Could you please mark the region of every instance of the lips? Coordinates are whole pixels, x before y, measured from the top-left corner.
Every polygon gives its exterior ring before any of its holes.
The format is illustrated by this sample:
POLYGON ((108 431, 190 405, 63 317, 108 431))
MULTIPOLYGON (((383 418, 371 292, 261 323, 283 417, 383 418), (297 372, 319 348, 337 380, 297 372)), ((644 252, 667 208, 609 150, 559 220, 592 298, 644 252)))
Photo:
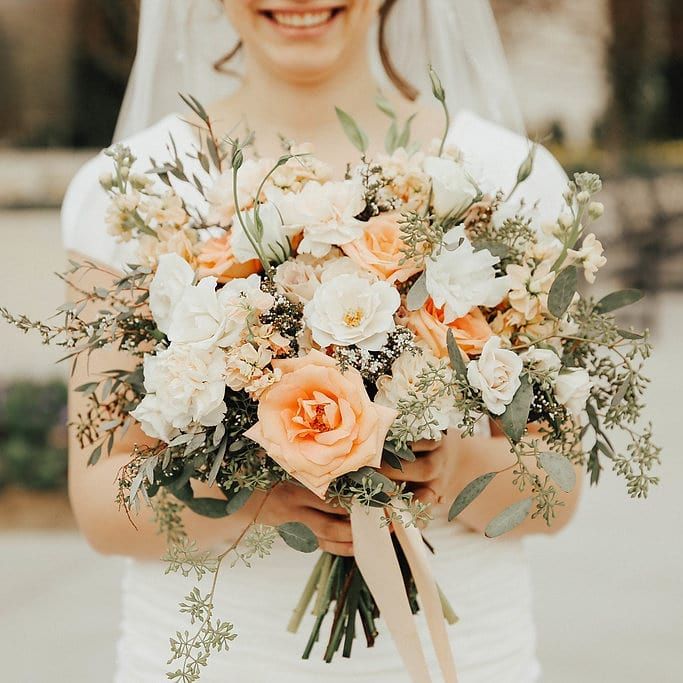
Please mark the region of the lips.
POLYGON ((339 14, 343 11, 344 7, 329 7, 325 8, 304 10, 283 10, 275 9, 262 11, 261 14, 279 27, 286 30, 302 31, 318 29, 328 24, 339 14))

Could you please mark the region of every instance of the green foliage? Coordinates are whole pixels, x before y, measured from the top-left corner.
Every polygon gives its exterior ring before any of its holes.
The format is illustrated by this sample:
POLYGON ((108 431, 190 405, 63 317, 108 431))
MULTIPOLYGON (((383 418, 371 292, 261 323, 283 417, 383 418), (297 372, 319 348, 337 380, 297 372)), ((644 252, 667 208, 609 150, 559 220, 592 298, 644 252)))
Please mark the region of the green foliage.
POLYGON ((562 270, 557 276, 552 286, 548 295, 548 309, 556 318, 560 319, 564 316, 572 302, 578 286, 578 271, 576 267, 572 265, 562 270))
POLYGON ((485 535, 490 538, 495 538, 509 532, 510 531, 521 524, 528 516, 531 510, 533 501, 532 498, 525 498, 510 505, 492 520, 487 526, 485 531, 485 535))
POLYGON ((496 472, 490 472, 478 477, 465 486, 465 487, 458 495, 451 506, 448 515, 449 522, 454 519, 484 491, 498 473, 496 472))
POLYGON ((309 527, 299 522, 289 522, 277 526, 277 532, 288 546, 300 552, 307 553, 315 551, 318 547, 318 540, 309 527))
POLYGON ((63 382, 57 380, 46 383, 22 381, 11 384, 0 391, 0 485, 13 485, 28 489, 42 490, 63 489, 66 485, 67 462, 66 441, 66 387, 63 382))

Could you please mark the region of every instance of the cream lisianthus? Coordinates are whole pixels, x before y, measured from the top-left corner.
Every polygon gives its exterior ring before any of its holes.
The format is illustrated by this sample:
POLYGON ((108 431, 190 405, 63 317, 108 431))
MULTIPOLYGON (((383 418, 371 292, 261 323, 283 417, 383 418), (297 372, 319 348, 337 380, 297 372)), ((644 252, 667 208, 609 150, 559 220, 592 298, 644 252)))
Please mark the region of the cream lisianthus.
POLYGON ((452 159, 430 156, 425 159, 423 166, 425 171, 432 180, 433 195, 432 200, 434 210, 438 217, 453 216, 458 216, 469 207, 478 195, 478 190, 471 178, 462 164, 452 159))
MULTIPOLYGON (((266 258, 270 260, 280 260, 289 249, 288 240, 297 232, 291 230, 287 231, 284 227, 279 213, 273 204, 267 202, 259 206, 259 215, 262 231, 260 236, 256 235, 256 221, 254 208, 245 212, 242 217, 248 229, 252 230, 252 237, 260 246, 266 258)), ((257 254, 240 221, 233 221, 231 248, 238 263, 245 263, 258 258, 257 254)))
POLYGON ((493 336, 485 344, 479 359, 471 361, 467 367, 467 377, 471 386, 481 391, 483 400, 488 410, 495 415, 503 414, 521 385, 520 375, 523 368, 522 359, 513 351, 501 348, 501 338, 493 336))
POLYGON ((215 426, 221 422, 227 409, 224 402, 225 386, 225 360, 222 350, 202 348, 193 345, 171 344, 168 348, 153 355, 146 355, 143 362, 144 384, 147 394, 141 403, 131 414, 141 423, 143 431, 154 438, 168 440, 176 430, 186 430, 190 425, 215 426))
POLYGON ((162 255, 159 259, 158 266, 149 288, 149 303, 151 312, 158 328, 162 332, 167 333, 172 320, 174 311, 185 289, 193 284, 194 278, 194 272, 191 266, 182 258, 175 253, 162 255))
MULTIPOLYGON (((418 353, 414 350, 405 351, 393 362, 391 369, 391 374, 380 377, 377 382, 378 390, 375 399, 375 403, 396 409, 406 397, 415 395, 422 400, 430 400, 423 419, 418 424, 410 423, 405 425, 414 442, 421 439, 440 440, 444 431, 451 427, 457 426, 462 416, 453 406, 453 398, 446 394, 438 398, 435 388, 432 397, 417 390, 422 374, 431 367, 439 366, 439 361, 425 344, 420 344, 418 353)), ((398 411, 397 421, 400 422, 406 418, 398 411)), ((448 380, 452 373, 447 370, 448 380)))
POLYGON ((556 379, 562 366, 561 360, 555 351, 550 349, 532 347, 527 351, 519 355, 522 361, 535 371, 544 374, 550 379, 556 379))
POLYGON ((308 182, 299 193, 270 192, 267 197, 275 206, 282 217, 285 229, 292 232, 303 231, 303 238, 297 249, 302 254, 308 253, 320 258, 328 254, 333 246, 339 246, 357 239, 363 233, 363 223, 355 218, 365 207, 364 191, 361 183, 355 179, 346 181, 322 183, 308 182))
MULTIPOLYGON (((235 201, 233 187, 233 170, 229 169, 218 176, 211 187, 206 192, 206 196, 210 209, 207 217, 208 223, 224 227, 228 227, 232 224, 235 212, 235 201)), ((253 207, 259 187, 276 162, 271 159, 264 158, 260 159, 246 159, 237 172, 237 196, 240 209, 247 209, 253 207)))
POLYGON ((261 278, 255 274, 243 279, 235 279, 229 282, 220 290, 216 291, 216 279, 212 277, 203 278, 197 285, 186 288, 174 310, 168 334, 170 340, 178 343, 199 344, 208 347, 214 346, 229 347, 237 343, 245 330, 249 320, 253 315, 269 310, 274 302, 273 296, 260 289, 261 278))
POLYGON ((458 318, 465 316, 471 309, 478 306, 493 307, 500 303, 509 290, 509 276, 497 277, 494 267, 500 260, 484 248, 475 252, 474 247, 465 235, 463 227, 457 227, 448 232, 444 239, 444 247, 439 255, 426 261, 426 288, 438 309, 444 307, 444 322, 447 324, 458 318))
POLYGON ((397 290, 384 281, 370 282, 366 279, 352 274, 344 274, 324 282, 316 291, 312 299, 304 308, 304 318, 312 333, 313 341, 323 348, 331 345, 346 346, 356 345, 364 349, 378 351, 386 343, 389 333, 395 329, 394 315, 400 304, 400 296, 397 290))

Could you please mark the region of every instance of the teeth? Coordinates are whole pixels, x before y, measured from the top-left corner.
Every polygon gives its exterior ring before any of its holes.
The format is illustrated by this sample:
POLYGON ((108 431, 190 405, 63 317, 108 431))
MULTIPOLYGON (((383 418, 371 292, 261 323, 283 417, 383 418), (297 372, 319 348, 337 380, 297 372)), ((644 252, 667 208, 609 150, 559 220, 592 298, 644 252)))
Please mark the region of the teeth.
POLYGON ((333 14, 332 10, 320 10, 322 11, 301 13, 291 12, 273 12, 272 16, 277 23, 285 26, 299 28, 308 28, 321 25, 329 21, 333 14))

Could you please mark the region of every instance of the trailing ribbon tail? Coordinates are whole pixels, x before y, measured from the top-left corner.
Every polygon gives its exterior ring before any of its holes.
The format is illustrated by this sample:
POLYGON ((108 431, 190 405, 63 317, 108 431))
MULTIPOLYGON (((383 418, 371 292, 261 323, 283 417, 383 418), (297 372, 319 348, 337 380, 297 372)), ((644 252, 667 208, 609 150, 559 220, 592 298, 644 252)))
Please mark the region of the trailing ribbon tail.
MULTIPOLYGON (((423 648, 405 590, 404 582, 392 542, 389 527, 382 526, 383 508, 366 508, 355 504, 351 511, 351 522, 356 563, 371 591, 413 683, 432 683, 423 648)), ((455 668, 442 614, 441 604, 419 531, 413 528, 407 529, 396 524, 396 535, 405 552, 419 592, 436 653, 445 683, 457 683, 455 668)))

